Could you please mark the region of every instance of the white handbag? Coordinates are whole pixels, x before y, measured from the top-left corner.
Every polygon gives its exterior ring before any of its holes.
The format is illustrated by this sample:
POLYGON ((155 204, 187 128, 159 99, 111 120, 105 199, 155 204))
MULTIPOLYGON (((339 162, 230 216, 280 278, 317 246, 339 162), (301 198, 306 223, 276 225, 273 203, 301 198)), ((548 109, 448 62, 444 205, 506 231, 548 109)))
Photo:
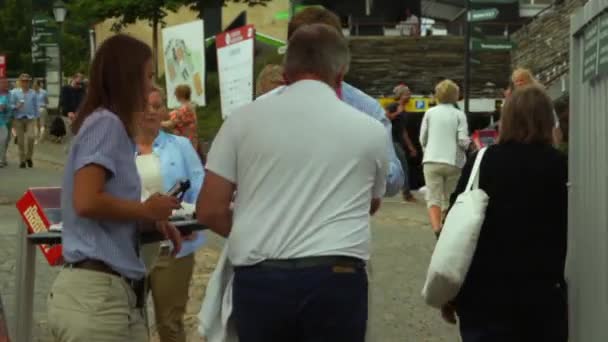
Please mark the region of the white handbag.
POLYGON ((464 281, 474 255, 489 199, 488 195, 479 187, 479 169, 484 154, 487 148, 483 148, 478 153, 464 192, 459 195, 448 214, 431 258, 424 287, 422 293, 426 303, 434 308, 440 308, 456 297, 464 281))

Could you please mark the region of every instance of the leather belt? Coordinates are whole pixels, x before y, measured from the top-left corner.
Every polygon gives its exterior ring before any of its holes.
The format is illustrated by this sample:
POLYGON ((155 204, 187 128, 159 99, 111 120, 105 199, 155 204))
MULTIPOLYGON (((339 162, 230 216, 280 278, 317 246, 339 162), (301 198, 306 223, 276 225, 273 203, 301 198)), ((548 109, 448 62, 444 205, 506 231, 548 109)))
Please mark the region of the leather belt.
POLYGON ((81 261, 73 263, 67 263, 66 266, 73 268, 89 270, 108 274, 120 277, 130 282, 130 280, 124 277, 114 270, 109 266, 105 263, 101 261, 92 259, 86 259, 81 261))
POLYGON ((299 269, 326 266, 336 266, 358 268, 364 268, 366 263, 362 260, 357 258, 344 256, 319 256, 315 257, 308 257, 289 259, 269 259, 251 266, 244 266, 236 267, 236 269, 241 268, 262 268, 285 269, 299 269))

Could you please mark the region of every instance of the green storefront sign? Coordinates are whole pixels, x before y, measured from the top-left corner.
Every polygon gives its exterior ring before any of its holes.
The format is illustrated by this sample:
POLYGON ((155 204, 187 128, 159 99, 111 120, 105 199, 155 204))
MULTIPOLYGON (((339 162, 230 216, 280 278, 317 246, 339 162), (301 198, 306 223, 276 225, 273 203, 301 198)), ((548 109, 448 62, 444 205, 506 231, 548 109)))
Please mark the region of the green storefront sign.
POLYGON ((599 45, 598 60, 599 58, 598 67, 598 73, 601 75, 608 75, 608 13, 604 13, 600 18, 599 41, 599 45))
POLYGON ((481 39, 473 38, 471 42, 471 47, 473 51, 510 51, 515 47, 515 43, 509 40, 499 39, 481 39))
POLYGON ((585 29, 583 33, 583 81, 586 82, 593 78, 597 75, 598 67, 598 61, 599 53, 598 55, 599 41, 599 31, 600 25, 599 18, 595 18, 585 29))
POLYGON ((475 22, 488 21, 493 20, 497 18, 499 14, 499 10, 495 8, 486 8, 488 9, 483 9, 473 10, 469 11, 468 21, 471 22, 475 22))

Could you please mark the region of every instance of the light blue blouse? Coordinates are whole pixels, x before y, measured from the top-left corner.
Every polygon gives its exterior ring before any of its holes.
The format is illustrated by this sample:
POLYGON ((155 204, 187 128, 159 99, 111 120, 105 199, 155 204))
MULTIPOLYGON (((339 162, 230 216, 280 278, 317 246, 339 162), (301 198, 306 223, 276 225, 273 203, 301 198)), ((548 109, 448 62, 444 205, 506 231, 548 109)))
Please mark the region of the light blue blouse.
MULTIPOLYGON (((160 170, 163 182, 163 190, 167 193, 179 180, 188 179, 191 184, 190 189, 186 192, 183 201, 194 204, 196 202, 203 183, 204 175, 204 169, 201 160, 188 139, 161 131, 160 131, 153 144, 153 151, 160 159, 160 170)), ((182 250, 177 256, 179 258, 193 253, 205 243, 205 235, 200 231, 194 240, 190 241, 183 241, 182 250)))

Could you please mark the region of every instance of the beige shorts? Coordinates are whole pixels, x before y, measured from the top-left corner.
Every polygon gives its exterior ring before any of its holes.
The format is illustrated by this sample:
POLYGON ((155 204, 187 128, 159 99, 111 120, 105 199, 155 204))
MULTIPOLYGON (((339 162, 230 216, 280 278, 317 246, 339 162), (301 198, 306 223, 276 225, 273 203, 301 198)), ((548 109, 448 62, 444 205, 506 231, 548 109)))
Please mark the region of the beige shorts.
POLYGON ((427 189, 426 196, 427 207, 438 206, 445 210, 449 205, 449 199, 456 187, 460 177, 461 169, 455 166, 441 163, 425 163, 423 167, 424 175, 427 189))

